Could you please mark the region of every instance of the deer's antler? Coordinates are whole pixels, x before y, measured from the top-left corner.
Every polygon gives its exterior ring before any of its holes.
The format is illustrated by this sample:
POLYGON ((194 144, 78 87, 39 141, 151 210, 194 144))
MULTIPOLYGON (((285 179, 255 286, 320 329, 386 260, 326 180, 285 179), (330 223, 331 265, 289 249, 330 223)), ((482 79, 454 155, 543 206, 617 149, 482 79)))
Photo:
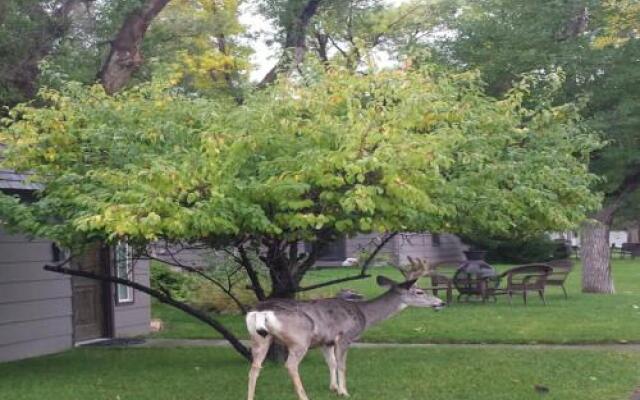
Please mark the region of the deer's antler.
POLYGON ((403 274, 406 280, 418 279, 419 278, 427 275, 430 273, 431 269, 430 265, 425 261, 421 259, 417 258, 415 259, 407 255, 408 262, 409 260, 409 265, 400 268, 401 273, 403 274))

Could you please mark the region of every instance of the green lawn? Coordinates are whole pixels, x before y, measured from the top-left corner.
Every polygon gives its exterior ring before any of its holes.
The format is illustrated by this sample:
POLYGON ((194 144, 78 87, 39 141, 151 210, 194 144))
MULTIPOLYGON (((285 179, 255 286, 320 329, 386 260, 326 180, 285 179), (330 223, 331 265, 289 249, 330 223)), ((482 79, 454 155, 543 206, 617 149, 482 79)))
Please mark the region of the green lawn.
MULTIPOLYGON (((543 398, 547 400, 626 400, 639 382, 640 352, 620 353, 603 351, 549 350, 495 350, 430 348, 426 349, 354 349, 350 352, 348 377, 351 399, 384 400, 426 399, 433 400, 469 399, 480 400, 533 400, 543 398), (541 396, 534 388, 535 384, 549 388, 548 394, 541 396)), ((0 364, 0 400, 238 400, 245 396, 248 365, 228 348, 136 349, 111 349, 87 348, 31 360, 0 364)), ((336 399, 328 390, 328 373, 319 351, 312 351, 301 367, 301 374, 311 400, 336 399)), ((267 364, 258 383, 257 400, 295 400, 289 379, 283 367, 267 364)))
MULTIPOLYGON (((527 307, 523 306, 521 299, 517 297, 511 307, 503 297, 495 304, 456 304, 438 313, 425 309, 410 309, 370 330, 365 335, 363 340, 372 342, 435 343, 595 343, 640 342, 640 261, 615 260, 613 269, 617 295, 590 295, 580 293, 580 270, 574 270, 568 281, 569 300, 565 300, 559 288, 549 288, 547 297, 549 305, 543 306, 534 296, 527 307)), ((204 338, 219 338, 215 331, 181 312, 156 304, 153 308, 153 316, 165 320, 165 330, 156 334, 155 337, 204 338)), ((355 281, 332 287, 313 295, 326 296, 334 294, 342 287, 354 288, 371 298, 383 290, 375 286, 373 279, 360 281, 355 281)), ((312 271, 304 284, 318 282, 355 273, 353 271, 341 269, 312 271)), ((244 322, 241 316, 220 316, 221 320, 240 336, 246 337, 244 322)), ((389 267, 373 270, 374 275, 380 273, 397 277, 398 273, 389 267)), ((499 266, 502 270, 507 266, 499 266)))

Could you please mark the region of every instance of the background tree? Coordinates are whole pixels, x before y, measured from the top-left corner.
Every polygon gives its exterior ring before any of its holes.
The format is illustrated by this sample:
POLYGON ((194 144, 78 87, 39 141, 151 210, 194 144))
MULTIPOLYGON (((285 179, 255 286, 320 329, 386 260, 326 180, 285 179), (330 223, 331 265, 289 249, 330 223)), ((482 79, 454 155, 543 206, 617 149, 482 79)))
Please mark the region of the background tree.
POLYGON ((72 13, 82 3, 87 3, 77 0, 66 0, 52 1, 30 0, 20 1, 8 0, 2 2, 0 10, 0 106, 11 106, 34 96, 38 87, 39 70, 38 65, 42 60, 52 52, 57 41, 64 37, 68 30, 72 13))
POLYGON ((313 23, 312 34, 309 38, 309 47, 313 49, 320 61, 326 64, 333 63, 354 71, 359 68, 366 69, 376 64, 372 59, 376 57, 384 57, 391 65, 403 62, 400 56, 412 53, 416 45, 421 43, 436 33, 448 15, 456 10, 456 2, 430 2, 419 0, 405 2, 396 7, 388 7, 384 1, 376 0, 352 0, 328 3, 318 14, 313 23))
POLYGON ((582 113, 583 118, 607 140, 609 145, 594 154, 590 163, 591 171, 606 178, 593 188, 605 194, 604 206, 582 225, 583 291, 613 293, 614 287, 610 272, 608 235, 612 219, 627 199, 639 186, 639 162, 636 150, 640 140, 637 95, 640 83, 639 69, 634 61, 638 56, 637 18, 637 2, 599 2, 587 1, 549 2, 533 2, 517 0, 489 0, 478 2, 466 2, 447 24, 452 33, 447 39, 429 47, 439 51, 439 59, 464 69, 479 68, 487 84, 488 93, 498 96, 505 95, 522 74, 534 73, 542 77, 553 77, 559 67, 566 78, 554 101, 560 102, 589 99, 582 113))

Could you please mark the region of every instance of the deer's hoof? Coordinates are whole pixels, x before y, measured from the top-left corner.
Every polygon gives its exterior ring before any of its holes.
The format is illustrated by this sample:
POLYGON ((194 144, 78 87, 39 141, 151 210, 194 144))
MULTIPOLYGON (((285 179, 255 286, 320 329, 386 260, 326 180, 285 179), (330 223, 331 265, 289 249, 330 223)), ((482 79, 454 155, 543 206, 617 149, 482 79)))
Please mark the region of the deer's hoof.
POLYGON ((330 386, 330 388, 329 388, 331 392, 337 393, 339 392, 339 388, 336 386, 330 386))
POLYGON ((345 390, 339 390, 337 394, 342 397, 348 397, 350 396, 348 392, 345 390))

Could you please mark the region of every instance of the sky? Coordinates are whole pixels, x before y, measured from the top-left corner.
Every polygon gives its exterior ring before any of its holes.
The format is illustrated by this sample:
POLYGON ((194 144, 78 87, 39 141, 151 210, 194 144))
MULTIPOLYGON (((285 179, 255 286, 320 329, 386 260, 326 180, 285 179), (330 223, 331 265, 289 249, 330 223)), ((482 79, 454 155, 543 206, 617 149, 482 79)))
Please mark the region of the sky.
MULTIPOLYGON (((269 46, 267 42, 269 38, 275 31, 274 26, 266 19, 256 11, 255 3, 250 1, 245 3, 241 6, 239 19, 241 24, 245 25, 249 34, 256 37, 256 40, 246 41, 253 48, 254 53, 249 60, 253 66, 250 77, 252 81, 257 81, 261 80, 277 61, 278 53, 278 45, 269 46)), ((396 6, 408 0, 386 0, 385 2, 391 6, 396 6)))

